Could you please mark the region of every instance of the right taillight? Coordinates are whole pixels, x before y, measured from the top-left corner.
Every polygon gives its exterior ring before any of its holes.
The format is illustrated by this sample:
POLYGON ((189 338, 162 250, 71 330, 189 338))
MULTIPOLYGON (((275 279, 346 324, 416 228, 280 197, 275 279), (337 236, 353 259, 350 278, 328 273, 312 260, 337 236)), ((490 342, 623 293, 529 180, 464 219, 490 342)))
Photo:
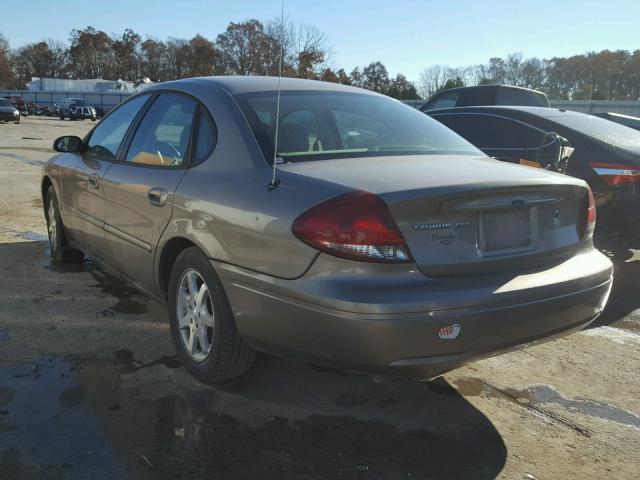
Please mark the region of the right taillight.
POLYGON ((581 240, 586 240, 592 237, 595 228, 596 220, 596 211, 595 200, 591 188, 587 186, 587 190, 581 210, 579 220, 577 224, 578 228, 578 234, 581 240))
POLYGON ((599 162, 590 162, 590 165, 594 170, 602 179, 606 183, 611 186, 630 184, 640 184, 640 166, 636 165, 618 164, 599 162))
POLYGON ((335 256, 359 261, 402 263, 412 261, 411 255, 403 237, 385 203, 377 196, 371 193, 362 191, 354 191, 330 199, 311 208, 299 216, 293 224, 292 231, 302 241, 319 250, 335 256))

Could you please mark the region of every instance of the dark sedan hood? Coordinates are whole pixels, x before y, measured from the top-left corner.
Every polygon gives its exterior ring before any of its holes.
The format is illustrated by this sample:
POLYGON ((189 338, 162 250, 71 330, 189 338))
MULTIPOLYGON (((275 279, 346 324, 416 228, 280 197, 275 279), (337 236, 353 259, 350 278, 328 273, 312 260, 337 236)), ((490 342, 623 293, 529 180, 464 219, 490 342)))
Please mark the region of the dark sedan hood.
POLYGON ((281 165, 280 169, 310 177, 382 195, 389 194, 402 195, 402 192, 414 192, 418 190, 443 191, 470 190, 477 188, 496 188, 509 186, 551 184, 564 184, 583 185, 581 180, 539 169, 502 162, 485 157, 462 155, 412 155, 410 156, 396 156, 312 161, 281 165))
POLYGON ((17 110, 15 107, 11 106, 0 106, 0 113, 12 113, 17 110))

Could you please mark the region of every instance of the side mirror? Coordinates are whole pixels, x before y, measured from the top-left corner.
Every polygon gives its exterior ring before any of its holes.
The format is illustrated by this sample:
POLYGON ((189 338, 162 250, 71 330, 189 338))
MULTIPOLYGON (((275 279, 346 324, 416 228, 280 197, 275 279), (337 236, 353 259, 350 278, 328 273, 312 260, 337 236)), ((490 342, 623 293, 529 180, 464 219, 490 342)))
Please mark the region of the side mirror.
POLYGON ((569 159, 575 150, 570 142, 565 138, 554 132, 548 132, 543 137, 538 148, 537 157, 537 162, 540 164, 546 169, 561 173, 565 173, 566 172, 569 159), (554 148, 550 159, 543 159, 543 153, 553 146, 554 148))
POLYGON ((59 152, 68 153, 79 152, 82 145, 82 141, 79 137, 75 136, 62 136, 55 140, 53 146, 54 150, 59 152))

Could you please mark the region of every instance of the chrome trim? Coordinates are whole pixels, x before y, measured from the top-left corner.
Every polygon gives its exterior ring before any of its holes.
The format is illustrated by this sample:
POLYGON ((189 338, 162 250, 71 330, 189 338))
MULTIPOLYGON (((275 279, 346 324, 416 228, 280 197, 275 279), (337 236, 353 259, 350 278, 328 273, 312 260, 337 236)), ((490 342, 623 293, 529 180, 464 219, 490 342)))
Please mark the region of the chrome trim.
POLYGON ((66 205, 62 208, 72 214, 73 214, 90 223, 101 228, 104 228, 104 223, 100 220, 70 206, 66 205))
POLYGON ((105 223, 103 229, 108 232, 148 252, 152 251, 151 245, 133 236, 114 227, 110 225, 105 223))

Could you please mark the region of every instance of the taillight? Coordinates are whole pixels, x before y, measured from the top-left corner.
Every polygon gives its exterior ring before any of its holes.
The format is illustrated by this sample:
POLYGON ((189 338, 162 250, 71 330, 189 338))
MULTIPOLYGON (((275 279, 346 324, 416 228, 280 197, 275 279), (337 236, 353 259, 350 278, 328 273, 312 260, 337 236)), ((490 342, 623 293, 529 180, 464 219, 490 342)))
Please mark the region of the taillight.
POLYGON ((586 240, 592 237, 595 228, 596 218, 596 209, 594 197, 591 189, 587 185, 587 193, 583 202, 583 207, 580 214, 581 216, 577 224, 578 228, 578 234, 581 240, 586 240))
POLYGON ((296 219, 292 228, 293 233, 304 242, 317 249, 335 256, 355 260, 374 262, 412 262, 411 255, 403 237, 384 202, 376 195, 361 191, 356 191, 332 198, 307 210, 296 219))
POLYGON ((608 185, 613 186, 634 183, 640 184, 640 166, 636 165, 616 164, 597 162, 590 162, 590 165, 594 170, 608 185))

